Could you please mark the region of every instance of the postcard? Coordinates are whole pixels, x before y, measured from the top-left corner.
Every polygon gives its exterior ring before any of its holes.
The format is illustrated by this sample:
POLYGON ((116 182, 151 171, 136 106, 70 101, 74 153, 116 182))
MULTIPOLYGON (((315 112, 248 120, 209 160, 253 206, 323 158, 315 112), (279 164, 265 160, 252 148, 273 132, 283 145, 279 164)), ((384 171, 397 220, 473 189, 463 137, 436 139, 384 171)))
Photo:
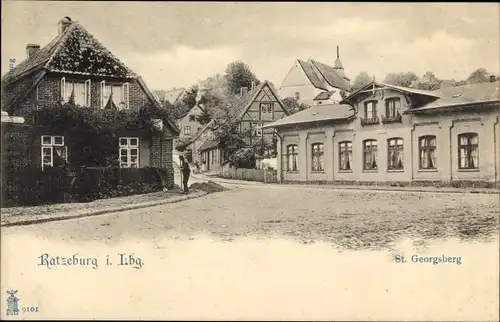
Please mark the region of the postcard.
POLYGON ((500 24, 498 3, 412 3, 268 2, 2 1, 1 283, 1 318, 7 320, 75 319, 84 320, 208 320, 499 321, 500 135, 500 24))

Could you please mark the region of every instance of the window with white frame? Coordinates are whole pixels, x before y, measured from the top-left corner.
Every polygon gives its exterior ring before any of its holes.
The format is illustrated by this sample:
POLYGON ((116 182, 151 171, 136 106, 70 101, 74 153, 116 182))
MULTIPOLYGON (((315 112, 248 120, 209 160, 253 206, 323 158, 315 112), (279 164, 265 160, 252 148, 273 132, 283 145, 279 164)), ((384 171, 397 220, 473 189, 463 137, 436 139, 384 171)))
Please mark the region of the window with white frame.
POLYGON ((100 104, 102 109, 108 106, 119 110, 128 109, 129 107, 129 83, 117 84, 111 83, 107 83, 103 80, 100 84, 100 104))
POLYGON ((263 128, 262 130, 263 124, 261 123, 257 123, 256 131, 256 135, 258 136, 262 136, 263 134, 263 128))
POLYGON ((189 126, 184 126, 184 135, 191 135, 191 127, 189 126))
POLYGON ((272 113, 273 109, 273 103, 262 103, 260 104, 261 110, 261 112, 264 113, 272 113))
POLYGON ((66 79, 64 76, 61 80, 60 88, 61 94, 61 101, 64 103, 69 103, 71 100, 76 105, 84 107, 91 107, 91 80, 80 81, 82 80, 74 80, 66 79))
POLYGON ((119 142, 120 167, 127 168, 135 168, 139 167, 139 138, 135 137, 120 137, 119 142))
POLYGON ((64 136, 49 136, 45 135, 41 137, 41 165, 43 170, 45 166, 46 167, 52 167, 67 162, 67 148, 64 143, 64 136))
POLYGON ((253 123, 252 124, 252 131, 254 136, 262 136, 262 124, 260 123, 255 122, 253 123))

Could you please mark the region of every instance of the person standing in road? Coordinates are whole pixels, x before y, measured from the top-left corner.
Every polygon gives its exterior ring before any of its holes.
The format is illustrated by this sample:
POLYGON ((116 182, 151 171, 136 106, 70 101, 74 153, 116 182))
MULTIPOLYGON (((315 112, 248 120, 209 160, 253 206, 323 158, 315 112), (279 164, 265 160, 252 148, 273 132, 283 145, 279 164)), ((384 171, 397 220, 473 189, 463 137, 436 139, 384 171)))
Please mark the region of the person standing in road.
POLYGON ((188 162, 185 160, 183 156, 181 156, 179 157, 181 165, 180 169, 182 174, 183 193, 189 193, 188 184, 189 179, 191 170, 190 169, 188 162))

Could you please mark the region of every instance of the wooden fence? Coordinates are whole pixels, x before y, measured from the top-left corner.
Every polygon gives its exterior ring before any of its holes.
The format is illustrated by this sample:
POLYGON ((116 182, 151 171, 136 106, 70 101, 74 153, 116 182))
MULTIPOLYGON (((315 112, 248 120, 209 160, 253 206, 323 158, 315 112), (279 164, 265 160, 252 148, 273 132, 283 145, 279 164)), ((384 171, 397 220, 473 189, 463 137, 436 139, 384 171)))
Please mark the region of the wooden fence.
POLYGON ((242 168, 226 168, 221 171, 221 176, 225 178, 231 179, 252 181, 256 181, 268 183, 277 183, 277 171, 273 170, 244 169, 242 168))

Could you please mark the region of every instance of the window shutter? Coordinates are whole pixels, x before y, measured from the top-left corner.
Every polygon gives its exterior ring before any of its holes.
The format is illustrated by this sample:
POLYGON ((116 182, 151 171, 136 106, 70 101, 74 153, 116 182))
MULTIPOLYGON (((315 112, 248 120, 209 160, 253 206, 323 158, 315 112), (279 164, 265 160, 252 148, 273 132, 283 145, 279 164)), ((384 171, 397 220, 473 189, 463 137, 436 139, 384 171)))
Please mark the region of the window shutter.
POLYGON ((65 102, 66 100, 66 90, 65 77, 62 77, 61 80, 61 90, 60 88, 61 96, 61 101, 65 102))
POLYGON ((124 83, 122 86, 122 94, 123 96, 122 101, 124 102, 125 106, 125 108, 129 109, 129 83, 124 83))
POLYGON ((100 86, 100 102, 101 108, 102 110, 105 106, 106 102, 104 101, 105 95, 105 81, 101 81, 100 86))
POLYGON ((85 105, 86 107, 90 107, 91 105, 91 81, 90 79, 85 81, 85 105))

